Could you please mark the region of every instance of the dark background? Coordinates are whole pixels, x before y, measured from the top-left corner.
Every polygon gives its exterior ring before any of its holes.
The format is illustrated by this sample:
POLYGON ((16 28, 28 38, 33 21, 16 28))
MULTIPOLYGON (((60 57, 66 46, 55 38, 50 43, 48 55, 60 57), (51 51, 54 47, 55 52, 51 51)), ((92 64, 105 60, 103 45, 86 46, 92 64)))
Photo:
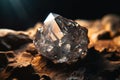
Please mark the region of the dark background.
POLYGON ((43 22, 47 15, 51 12, 53 12, 61 15, 67 18, 72 19, 90 19, 98 19, 102 17, 107 14, 115 14, 120 15, 120 3, 115 0, 98 0, 94 1, 90 0, 0 0, 0 28, 9 28, 18 30, 22 30, 26 29, 35 25, 38 21, 43 22))

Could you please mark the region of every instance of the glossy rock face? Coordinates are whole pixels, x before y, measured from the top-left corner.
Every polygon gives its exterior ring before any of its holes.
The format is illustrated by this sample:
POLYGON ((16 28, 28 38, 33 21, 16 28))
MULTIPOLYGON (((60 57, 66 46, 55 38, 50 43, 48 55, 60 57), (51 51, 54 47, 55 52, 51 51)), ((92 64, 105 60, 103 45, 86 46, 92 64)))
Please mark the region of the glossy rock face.
POLYGON ((44 22, 43 26, 39 27, 35 37, 34 41, 33 41, 39 53, 43 56, 49 59, 55 63, 71 63, 76 61, 80 58, 84 57, 85 56, 87 51, 87 47, 89 42, 88 38, 87 33, 88 32, 86 28, 80 26, 80 25, 73 21, 65 18, 57 14, 50 13, 44 22))

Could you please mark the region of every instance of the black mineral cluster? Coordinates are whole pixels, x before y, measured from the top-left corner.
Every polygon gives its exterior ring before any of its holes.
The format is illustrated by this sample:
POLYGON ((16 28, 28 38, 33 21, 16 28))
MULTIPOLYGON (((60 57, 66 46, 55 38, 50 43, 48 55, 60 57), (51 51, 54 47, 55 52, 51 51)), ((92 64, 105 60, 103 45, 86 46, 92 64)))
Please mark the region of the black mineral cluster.
POLYGON ((65 18, 57 14, 52 13, 51 12, 45 20, 43 26, 39 27, 37 32, 35 38, 33 42, 37 49, 40 54, 45 57, 51 60, 52 62, 57 63, 70 63, 75 62, 79 59, 83 58, 87 53, 87 51, 89 40, 87 34, 88 32, 86 28, 81 26, 77 23, 72 20, 68 19, 65 18))

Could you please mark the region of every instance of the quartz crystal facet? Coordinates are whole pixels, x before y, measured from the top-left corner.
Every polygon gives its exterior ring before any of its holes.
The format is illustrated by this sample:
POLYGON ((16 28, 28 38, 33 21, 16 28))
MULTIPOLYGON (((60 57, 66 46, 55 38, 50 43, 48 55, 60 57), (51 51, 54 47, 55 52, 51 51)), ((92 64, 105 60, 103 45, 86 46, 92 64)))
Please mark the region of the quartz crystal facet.
POLYGON ((33 41, 39 53, 43 56, 49 59, 55 63, 71 63, 76 61, 86 55, 87 51, 87 48, 89 41, 87 34, 88 32, 86 28, 82 27, 77 23, 71 20, 65 18, 57 14, 52 13, 51 12, 45 20, 43 26, 39 27, 35 37, 34 41, 33 41))

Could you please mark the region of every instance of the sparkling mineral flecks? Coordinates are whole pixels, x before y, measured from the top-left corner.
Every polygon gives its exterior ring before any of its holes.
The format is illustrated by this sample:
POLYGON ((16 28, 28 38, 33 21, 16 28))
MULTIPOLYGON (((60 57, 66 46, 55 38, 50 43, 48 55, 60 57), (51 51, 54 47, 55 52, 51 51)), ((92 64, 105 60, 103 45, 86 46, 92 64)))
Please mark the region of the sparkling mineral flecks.
POLYGON ((82 55, 86 55, 89 41, 87 34, 88 32, 86 28, 81 26, 77 23, 72 20, 68 19, 65 18, 57 14, 52 13, 51 12, 45 20, 43 24, 43 26, 39 27, 35 37, 34 41, 33 41, 39 53, 43 56, 49 59, 55 63, 71 63, 76 61, 82 57, 84 56, 82 55))

